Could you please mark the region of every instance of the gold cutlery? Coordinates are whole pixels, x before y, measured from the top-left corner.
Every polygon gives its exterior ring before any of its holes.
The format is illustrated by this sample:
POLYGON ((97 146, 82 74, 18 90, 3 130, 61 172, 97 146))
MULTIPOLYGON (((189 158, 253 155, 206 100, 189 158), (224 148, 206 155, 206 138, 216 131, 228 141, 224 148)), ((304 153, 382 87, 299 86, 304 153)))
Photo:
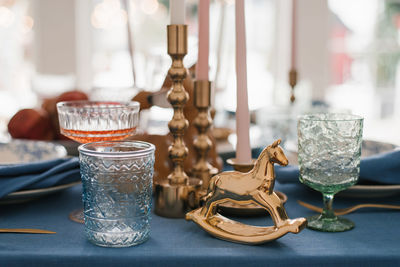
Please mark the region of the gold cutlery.
MULTIPOLYGON (((363 208, 375 208, 394 209, 399 209, 400 211, 400 205, 377 204, 359 204, 353 206, 341 209, 335 209, 334 211, 335 215, 344 215, 352 212, 358 209, 363 208)), ((300 200, 297 200, 298 204, 305 207, 309 209, 320 213, 322 212, 322 208, 304 202, 300 200)))
POLYGON ((20 233, 37 234, 56 234, 56 232, 46 230, 36 229, 22 229, 14 228, 16 229, 11 228, 3 229, 5 228, 0 228, 0 233, 20 233))

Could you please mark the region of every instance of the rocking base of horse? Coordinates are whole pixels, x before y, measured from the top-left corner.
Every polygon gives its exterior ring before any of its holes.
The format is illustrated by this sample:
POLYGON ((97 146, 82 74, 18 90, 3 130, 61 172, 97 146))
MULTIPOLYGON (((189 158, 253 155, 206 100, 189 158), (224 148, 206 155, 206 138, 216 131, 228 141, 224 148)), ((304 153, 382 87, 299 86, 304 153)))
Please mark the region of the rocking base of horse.
MULTIPOLYGON (((253 203, 243 204, 239 204, 232 202, 226 202, 218 205, 218 211, 219 211, 224 215, 245 216, 264 216, 265 214, 265 209, 262 207, 253 203)), ((288 198, 287 195, 279 191, 274 191, 276 194, 280 199, 283 205, 284 204, 285 204, 288 198)))
POLYGON ((307 222, 305 218, 299 218, 291 220, 289 218, 284 225, 278 226, 261 227, 257 226, 247 225, 227 218, 217 213, 215 215, 205 218, 201 213, 201 208, 199 208, 186 214, 186 220, 191 220, 197 224, 208 233, 220 239, 232 242, 254 245, 263 243, 278 239, 288 233, 298 233, 306 227, 307 222))

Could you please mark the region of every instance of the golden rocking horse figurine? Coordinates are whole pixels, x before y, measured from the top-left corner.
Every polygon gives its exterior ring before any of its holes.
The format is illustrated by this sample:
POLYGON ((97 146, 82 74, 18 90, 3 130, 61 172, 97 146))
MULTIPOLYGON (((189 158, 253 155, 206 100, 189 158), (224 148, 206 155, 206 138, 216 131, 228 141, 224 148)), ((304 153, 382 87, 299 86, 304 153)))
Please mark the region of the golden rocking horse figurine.
POLYGON ((307 223, 305 218, 289 219, 280 198, 273 192, 275 178, 274 167, 274 163, 285 166, 289 163, 280 145, 281 140, 279 139, 264 149, 258 158, 252 170, 247 173, 243 173, 235 171, 229 171, 221 173, 212 177, 210 181, 208 192, 205 198, 205 202, 204 206, 197 209, 186 214, 186 220, 192 220, 209 233, 215 237, 229 241, 248 244, 258 244, 274 240, 281 237, 289 232, 298 233, 305 227, 307 223), (262 207, 270 213, 275 225, 267 227, 260 227, 243 224, 229 219, 217 213, 217 205, 226 202, 232 202, 236 204, 243 205, 253 203, 262 207))

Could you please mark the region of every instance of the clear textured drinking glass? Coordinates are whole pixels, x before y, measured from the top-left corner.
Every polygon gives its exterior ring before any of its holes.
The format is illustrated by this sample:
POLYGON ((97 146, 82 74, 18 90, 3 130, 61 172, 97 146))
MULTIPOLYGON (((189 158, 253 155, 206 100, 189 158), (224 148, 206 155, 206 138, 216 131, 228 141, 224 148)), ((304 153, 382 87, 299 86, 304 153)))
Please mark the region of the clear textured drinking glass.
POLYGON ((85 229, 87 239, 96 245, 110 247, 123 247, 136 245, 142 243, 148 239, 150 230, 150 215, 152 203, 152 182, 154 167, 154 144, 138 141, 103 141, 85 144, 79 146, 81 175, 82 179, 85 229))
POLYGON ((354 223, 347 219, 335 216, 332 207, 333 198, 336 193, 353 185, 357 182, 359 175, 361 150, 363 123, 363 118, 359 116, 347 114, 313 114, 301 116, 298 121, 298 155, 300 170, 300 181, 304 184, 322 193, 323 195, 324 208, 322 214, 308 218, 308 227, 315 230, 333 232, 337 232, 349 230, 354 227, 354 223))

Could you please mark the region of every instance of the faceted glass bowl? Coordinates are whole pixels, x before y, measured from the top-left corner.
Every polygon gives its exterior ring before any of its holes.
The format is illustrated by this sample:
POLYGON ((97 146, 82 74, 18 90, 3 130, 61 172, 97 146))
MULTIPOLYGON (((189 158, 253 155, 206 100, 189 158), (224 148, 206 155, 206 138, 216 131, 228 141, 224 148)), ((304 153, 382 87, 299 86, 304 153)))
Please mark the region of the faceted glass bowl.
POLYGON ((134 134, 139 120, 139 110, 140 104, 134 101, 128 102, 116 102, 94 101, 67 101, 58 103, 57 104, 58 116, 59 118, 60 132, 67 137, 81 143, 112 140, 122 140, 134 134))

